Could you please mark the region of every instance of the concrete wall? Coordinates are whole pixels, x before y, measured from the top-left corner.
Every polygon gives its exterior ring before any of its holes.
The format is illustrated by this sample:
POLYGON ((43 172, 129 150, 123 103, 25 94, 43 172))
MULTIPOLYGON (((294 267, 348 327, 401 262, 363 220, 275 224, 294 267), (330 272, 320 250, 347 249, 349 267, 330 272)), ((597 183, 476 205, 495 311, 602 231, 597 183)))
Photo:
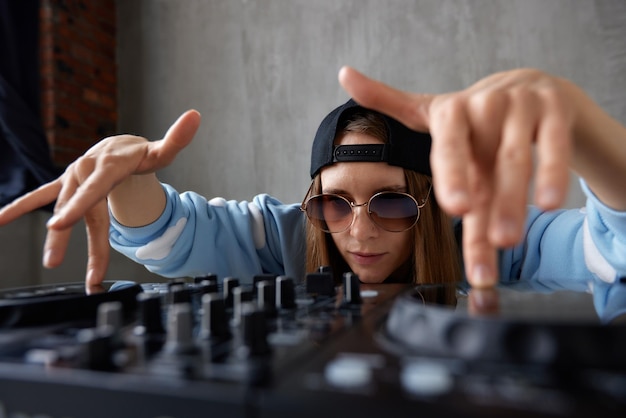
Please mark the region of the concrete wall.
MULTIPOLYGON (((83 281, 86 273, 87 250, 85 230, 82 223, 76 226, 72 232, 64 263, 60 267, 53 269, 46 269, 42 267, 43 246, 45 239, 45 224, 50 214, 43 211, 37 211, 22 218, 11 224, 0 228, 0 288, 21 287, 49 283, 62 283, 83 281)), ((153 282, 161 279, 144 268, 112 250, 110 263, 106 279, 113 280, 133 280, 139 282, 153 282)))
MULTIPOLYGON (((370 75, 402 89, 424 92, 442 92, 462 88, 495 71, 519 67, 535 67, 567 77, 583 87, 619 120, 626 121, 626 102, 623 98, 626 70, 626 2, 619 0, 415 0, 243 0, 239 1, 175 0, 119 1, 120 130, 159 139, 173 120, 187 108, 197 108, 203 115, 203 123, 194 142, 173 165, 161 173, 161 178, 182 190, 194 190, 206 195, 249 200, 255 193, 268 192, 286 201, 299 201, 307 189, 310 146, 315 131, 324 114, 348 98, 336 81, 338 69, 346 63, 370 75)), ((580 206, 582 196, 576 183, 567 206, 580 206)))
MULTIPOLYGON (((190 107, 200 110, 204 120, 196 139, 160 177, 181 190, 195 190, 208 197, 219 196, 236 199, 250 199, 257 193, 268 192, 288 202, 299 201, 307 189, 310 144, 319 122, 328 111, 348 98, 336 81, 337 70, 345 63, 401 89, 434 93, 462 88, 493 72, 518 67, 535 67, 561 75, 579 84, 613 116, 626 123, 626 101, 623 95, 626 76, 626 4, 623 0, 314 0, 134 0, 117 2, 118 14, 119 130, 159 139, 179 114, 190 107)), ((35 214, 18 224, 0 229, 0 262, 2 285, 35 282, 83 280, 86 253, 83 231, 76 230, 69 262, 54 272, 40 270, 45 214, 35 214)), ((155 280, 140 268, 116 256, 110 274, 112 278, 155 280)), ((581 191, 574 179, 568 207, 582 205, 581 191)))

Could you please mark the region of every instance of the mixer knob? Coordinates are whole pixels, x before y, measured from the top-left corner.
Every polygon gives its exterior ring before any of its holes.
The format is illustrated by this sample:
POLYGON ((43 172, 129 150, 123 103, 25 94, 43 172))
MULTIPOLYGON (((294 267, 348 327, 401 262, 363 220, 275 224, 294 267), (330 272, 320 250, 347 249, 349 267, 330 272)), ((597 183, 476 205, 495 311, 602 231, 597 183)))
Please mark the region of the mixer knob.
POLYGON ((121 302, 116 301, 102 303, 98 306, 97 315, 97 328, 101 329, 104 328, 111 328, 114 332, 120 329, 122 325, 122 317, 123 315, 121 302))
POLYGON ((219 290, 218 285, 218 276, 215 274, 209 274, 193 278, 196 289, 198 289, 201 295, 209 293, 218 293, 219 290))
POLYGON ((362 304, 362 301, 360 293, 360 280, 358 276, 350 272, 346 272, 343 276, 343 303, 349 305, 358 305, 362 304))
POLYGON ((82 366, 92 370, 107 371, 115 370, 115 366, 112 359, 114 334, 112 327, 104 327, 106 328, 88 329, 81 330, 78 334, 77 337, 82 346, 81 359, 82 366))
POLYGON ((223 298, 216 294, 206 294, 202 296, 202 316, 201 323, 200 338, 227 338, 231 335, 225 306, 223 298))
POLYGON ((264 311, 268 317, 275 317, 277 313, 276 304, 276 289, 275 282, 267 281, 262 281, 257 284, 257 304, 260 310, 264 311))
POLYGON ((311 295, 329 297, 335 296, 335 290, 334 279, 331 273, 324 272, 322 273, 308 273, 305 278, 306 284, 306 292, 311 295))
POLYGON ((168 280, 167 285, 168 291, 172 289, 172 287, 181 286, 185 286, 186 282, 184 278, 176 278, 168 280))
POLYGON ((253 276, 253 287, 255 291, 259 288, 258 287, 259 283, 264 282, 270 282, 275 285, 277 275, 271 274, 260 274, 258 275, 253 276))
POLYGON ((138 324, 134 329, 134 335, 139 338, 139 352, 142 358, 149 358, 162 349, 165 331, 162 319, 162 304, 160 295, 153 293, 141 293, 137 295, 138 309, 138 324))
POLYGON ((239 279, 232 277, 226 277, 223 281, 223 297, 225 302, 226 308, 233 308, 233 289, 240 285, 239 279))
POLYGON ((194 283, 197 284, 201 284, 201 283, 206 281, 217 284, 218 282, 218 276, 215 274, 209 273, 209 274, 201 276, 197 276, 193 278, 194 283))
POLYGON ((277 308, 282 309, 293 309, 296 307, 295 298, 295 287, 293 279, 289 277, 285 276, 278 276, 276 280, 276 304, 277 308))
POLYGON ((332 275, 333 269, 332 271, 332 267, 327 265, 322 265, 324 266, 320 266, 317 268, 317 272, 322 273, 328 273, 332 275))
POLYGON ((252 290, 240 286, 233 289, 233 321, 234 325, 239 325, 243 314, 246 309, 250 309, 249 305, 253 305, 251 302, 253 298, 252 290))
POLYGON ((172 304, 183 303, 191 303, 191 289, 190 289, 184 285, 175 285, 170 288, 170 300, 172 304))
POLYGON ((166 352, 173 354, 187 354, 196 351, 192 333, 192 312, 190 304, 186 303, 177 303, 172 305, 168 313, 168 317, 167 336, 166 343, 164 348, 166 352))
POLYGON ((248 354, 251 356, 256 356, 268 354, 270 351, 270 347, 267 338, 268 334, 267 321, 265 312, 258 310, 250 310, 252 311, 245 312, 242 317, 243 327, 243 337, 245 346, 248 348, 248 354))
POLYGON ((141 293, 137 296, 139 316, 139 321, 144 333, 149 335, 158 334, 164 334, 165 330, 163 326, 162 317, 162 310, 161 297, 157 294, 141 293))
POLYGON ((197 287, 201 295, 202 295, 210 293, 218 293, 219 291, 218 285, 217 282, 213 282, 212 280, 204 280, 200 282, 199 282, 197 287))

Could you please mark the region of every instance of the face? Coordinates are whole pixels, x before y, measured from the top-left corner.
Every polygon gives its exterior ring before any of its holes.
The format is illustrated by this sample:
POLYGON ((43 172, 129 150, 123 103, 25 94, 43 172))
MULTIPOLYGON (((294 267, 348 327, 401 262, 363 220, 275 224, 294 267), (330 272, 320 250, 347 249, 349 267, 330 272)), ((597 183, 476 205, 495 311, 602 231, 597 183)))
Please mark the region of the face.
MULTIPOLYGON (((402 232, 388 232, 374 224, 367 214, 367 206, 353 208, 355 220, 346 231, 331 234, 333 240, 340 253, 351 269, 365 283, 381 283, 388 277, 401 273, 400 270, 411 256, 411 240, 413 229, 402 232)), ((355 204, 366 203, 376 192, 387 191, 406 192, 406 182, 402 168, 378 162, 346 162, 333 164, 321 170, 322 192, 342 195, 355 204)), ((349 145, 379 143, 380 141, 368 135, 357 133, 349 133, 342 138, 340 143, 349 145)))

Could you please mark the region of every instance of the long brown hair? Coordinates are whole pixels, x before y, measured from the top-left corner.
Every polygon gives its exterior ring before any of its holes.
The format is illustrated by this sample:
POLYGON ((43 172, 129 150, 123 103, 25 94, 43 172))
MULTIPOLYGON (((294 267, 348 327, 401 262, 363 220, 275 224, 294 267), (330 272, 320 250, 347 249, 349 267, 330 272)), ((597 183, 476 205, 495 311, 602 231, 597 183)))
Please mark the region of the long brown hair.
MULTIPOLYGON (((458 246, 455 237, 451 219, 440 208, 432 191, 421 211, 420 217, 413 231, 411 266, 411 277, 407 277, 407 281, 418 284, 455 282, 462 280, 461 260, 458 246)), ((315 271, 321 266, 331 266, 336 281, 341 280, 341 275, 350 269, 336 247, 331 235, 316 228, 307 220, 306 232, 307 238, 306 271, 311 272, 315 271)), ((354 114, 339 131, 335 142, 349 132, 357 132, 366 134, 387 142, 388 135, 384 121, 373 112, 359 112, 354 114)), ((430 177, 405 168, 404 172, 408 191, 421 204, 428 195, 432 181, 430 177)), ((313 180, 309 196, 322 193, 321 177, 319 173, 313 180)))

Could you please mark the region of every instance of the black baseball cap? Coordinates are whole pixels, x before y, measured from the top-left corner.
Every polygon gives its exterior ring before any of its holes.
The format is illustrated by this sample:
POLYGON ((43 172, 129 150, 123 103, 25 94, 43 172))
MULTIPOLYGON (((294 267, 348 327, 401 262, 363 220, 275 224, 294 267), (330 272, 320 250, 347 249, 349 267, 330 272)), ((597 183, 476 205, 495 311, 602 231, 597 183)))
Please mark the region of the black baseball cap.
POLYGON ((398 121, 381 113, 360 106, 351 98, 344 104, 335 109, 323 119, 316 133, 312 148, 310 175, 312 179, 325 166, 338 162, 359 161, 384 162, 430 176, 432 175, 429 160, 431 144, 431 135, 425 132, 418 132, 410 129, 398 121), (376 113, 385 121, 389 136, 387 144, 349 145, 333 145, 339 127, 345 126, 345 122, 355 113, 364 110, 376 113))

